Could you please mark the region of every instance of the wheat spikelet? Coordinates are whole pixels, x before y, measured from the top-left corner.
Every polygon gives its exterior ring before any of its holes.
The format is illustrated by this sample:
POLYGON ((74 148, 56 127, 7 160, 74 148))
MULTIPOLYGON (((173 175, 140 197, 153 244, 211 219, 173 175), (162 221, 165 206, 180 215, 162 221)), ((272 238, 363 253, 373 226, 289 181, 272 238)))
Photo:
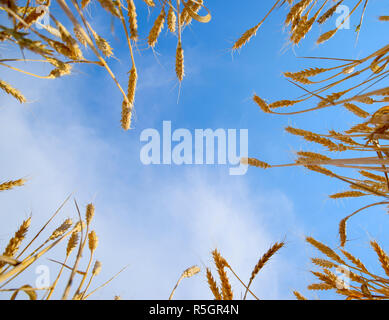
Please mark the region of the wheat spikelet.
POLYGON ((297 129, 289 126, 284 129, 289 133, 290 133, 294 135, 302 136, 304 139, 308 141, 317 143, 322 145, 326 147, 331 151, 344 151, 348 148, 342 145, 338 145, 334 143, 330 140, 312 132, 300 129, 297 129))
POLYGON ((135 64, 130 71, 130 73, 128 85, 127 97, 129 104, 130 102, 131 107, 134 105, 135 99, 136 88, 138 76, 137 74, 137 70, 135 66, 135 64))
POLYGON ((341 220, 339 224, 339 228, 340 244, 341 247, 344 247, 346 243, 347 239, 346 229, 347 225, 347 223, 346 225, 348 218, 345 218, 341 220))
POLYGON ((159 36, 163 28, 163 27, 165 20, 165 11, 163 7, 161 11, 161 12, 155 21, 153 26, 149 34, 148 39, 148 43, 150 47, 154 48, 154 47, 156 44, 159 36))
POLYGON ((312 263, 323 268, 327 268, 330 269, 338 266, 334 263, 330 261, 324 259, 316 258, 311 258, 312 263))
POLYGON ((110 13, 114 16, 120 18, 120 16, 119 12, 117 8, 112 0, 98 0, 101 5, 106 11, 110 13))
POLYGON ((193 4, 193 0, 188 0, 186 3, 186 4, 182 10, 182 11, 180 15, 180 20, 179 22, 182 27, 189 16, 188 10, 187 8, 192 6, 193 4))
POLYGON ((355 290, 345 289, 338 289, 336 292, 339 294, 346 296, 347 296, 347 300, 359 299, 363 297, 363 295, 359 292, 355 290))
POLYGON ((57 68, 53 69, 50 73, 48 77, 53 78, 58 78, 71 73, 72 67, 70 64, 63 64, 57 68))
POLYGON ((211 271, 207 268, 206 271, 206 275, 208 284, 212 293, 213 293, 215 300, 222 300, 222 296, 221 295, 218 287, 215 280, 212 275, 211 271))
POLYGON ((358 197, 366 196, 368 194, 357 191, 347 191, 345 192, 338 193, 328 196, 332 199, 348 198, 349 197, 353 198, 358 197))
POLYGON ((88 235, 88 243, 90 251, 93 252, 95 251, 98 245, 98 239, 97 235, 95 231, 91 231, 88 235))
POLYGON ((225 268, 228 264, 225 259, 221 256, 219 252, 215 249, 212 253, 217 270, 220 278, 221 284, 222 294, 223 300, 232 300, 233 298, 233 294, 232 290, 225 268))
POLYGON ((307 159, 314 161, 312 162, 319 161, 325 161, 330 160, 332 159, 324 155, 317 153, 312 152, 308 152, 300 151, 302 152, 297 152, 297 156, 298 155, 302 157, 309 158, 307 159))
POLYGON ((358 107, 354 104, 349 103, 345 103, 344 106, 345 108, 357 116, 362 118, 366 118, 369 117, 370 114, 367 112, 358 107))
POLYGON ((188 278, 192 277, 200 272, 202 270, 197 266, 193 266, 189 268, 184 271, 182 275, 183 278, 188 278))
POLYGON ((122 106, 121 121, 121 125, 124 130, 128 131, 131 127, 132 109, 131 105, 128 102, 124 101, 123 100, 122 106))
POLYGON ((255 266, 251 274, 247 287, 245 295, 246 298, 248 290, 248 289, 252 283, 256 276, 265 265, 271 258, 273 256, 284 246, 284 242, 279 243, 277 241, 260 259, 255 266))
MULTIPOLYGON (((3 257, 4 256, 11 258, 14 257, 18 250, 22 242, 25 238, 31 223, 31 217, 23 221, 23 222, 10 240, 8 244, 3 253, 3 257)), ((5 264, 4 262, 0 262, 0 268, 2 268, 5 264)))
POLYGON ((194 1, 190 0, 187 2, 187 6, 186 5, 182 12, 181 21, 182 25, 188 25, 191 23, 192 19, 192 18, 188 11, 187 7, 188 6, 189 6, 193 13, 197 14, 201 8, 202 4, 203 4, 203 0, 198 0, 194 1))
POLYGON ((285 25, 291 25, 289 24, 295 25, 297 20, 299 20, 301 15, 305 10, 311 2, 313 0, 301 0, 292 7, 287 16, 285 21, 285 25))
POLYGON ((313 171, 326 175, 332 177, 336 176, 335 175, 333 172, 327 169, 320 166, 314 165, 306 165, 305 167, 310 170, 313 171))
POLYGON ((24 179, 17 179, 19 180, 8 181, 0 184, 0 191, 10 190, 11 189, 15 187, 23 186, 25 184, 26 180, 24 179))
POLYGON ((181 41, 178 41, 178 43, 176 53, 176 66, 175 68, 177 77, 181 83, 182 80, 183 82, 184 75, 185 77, 184 66, 184 52, 182 46, 181 41))
POLYGON ((334 105, 336 101, 337 100, 341 97, 346 93, 349 91, 347 89, 346 91, 336 92, 326 96, 326 98, 321 100, 318 104, 317 106, 320 107, 324 107, 330 105, 334 105))
POLYGON ((323 34, 318 38, 317 43, 318 44, 319 44, 323 43, 327 41, 335 35, 338 30, 339 29, 335 29, 331 30, 323 34))
POLYGON ((168 13, 167 20, 168 27, 170 31, 170 32, 175 33, 176 29, 177 22, 177 18, 175 13, 172 7, 170 6, 168 13))
POLYGON ((372 295, 369 289, 368 288, 368 287, 365 283, 361 285, 361 290, 364 296, 370 298, 372 298, 372 295))
POLYGON ((95 212, 95 208, 93 204, 88 204, 86 210, 86 219, 87 225, 91 225, 90 224, 94 216, 95 212))
POLYGON ((350 253, 343 249, 340 249, 340 250, 346 258, 352 262, 353 264, 359 268, 364 272, 368 272, 368 271, 364 264, 357 258, 350 253))
POLYGON ((270 259, 273 255, 274 255, 284 246, 284 242, 280 242, 282 243, 275 243, 260 259, 255 266, 252 272, 249 282, 249 284, 251 283, 259 272, 270 259))
POLYGON ((338 2, 325 12, 317 21, 320 25, 321 24, 325 23, 328 19, 332 17, 336 11, 338 7, 343 1, 344 0, 341 0, 338 2))
POLYGON ((329 69, 320 68, 314 67, 316 68, 311 68, 307 69, 297 72, 291 73, 293 72, 285 72, 284 75, 293 79, 302 77, 306 78, 315 76, 324 72, 328 70, 329 69))
POLYGON ((335 253, 332 249, 327 246, 323 244, 311 237, 306 237, 306 241, 316 248, 324 254, 328 256, 330 258, 339 263, 344 265, 345 263, 339 256, 339 255, 335 253))
POLYGON ((389 16, 380 16, 379 19, 381 21, 389 21, 389 16))
POLYGON ((76 41, 71 35, 67 29, 58 21, 56 21, 56 25, 60 34, 61 39, 72 52, 72 56, 76 57, 78 59, 83 59, 83 56, 81 51, 76 41))
POLYGON ((244 46, 253 36, 255 36, 258 30, 261 25, 261 23, 248 30, 235 42, 232 48, 233 50, 237 50, 244 46))
POLYGON ((106 57, 110 57, 113 55, 113 51, 111 46, 110 45, 107 40, 98 35, 96 35, 95 39, 98 47, 106 57))
POLYGON ((253 97, 253 101, 260 107, 262 111, 266 113, 270 113, 271 111, 268 104, 262 99, 259 96, 255 95, 253 97))
POLYGON ((121 124, 123 129, 125 130, 129 130, 131 126, 131 121, 133 106, 134 106, 135 96, 137 81, 137 71, 135 66, 133 66, 130 72, 129 80, 128 84, 127 101, 125 100, 123 101, 122 106, 122 111, 121 124))
POLYGON ((326 283, 334 288, 338 285, 338 280, 337 276, 327 269, 323 269, 324 273, 314 272, 312 272, 312 273, 325 283, 326 283))
POLYGON ((8 94, 11 95, 21 103, 25 103, 26 102, 26 98, 24 96, 20 91, 16 89, 6 82, 2 80, 0 80, 0 89, 1 89, 8 94))
MULTIPOLYGON (((47 11, 46 10, 48 9, 43 9, 43 7, 38 7, 33 10, 24 18, 24 23, 20 22, 16 25, 16 30, 23 28, 25 29, 29 29, 33 23, 34 24, 37 21, 44 15, 45 15, 47 11)), ((46 8, 47 8, 47 6, 43 6, 46 8)))
POLYGON ((267 106, 271 109, 283 107, 287 107, 292 106, 300 102, 300 100, 282 100, 271 103, 267 106))
POLYGON ((306 35, 311 29, 316 19, 316 16, 312 17, 311 19, 307 20, 307 17, 304 16, 303 20, 302 18, 301 20, 291 36, 291 40, 295 45, 299 43, 306 35))
POLYGON ((53 231, 53 232, 49 238, 49 240, 54 240, 60 237, 71 227, 73 223, 71 219, 66 219, 57 229, 53 231))
POLYGON ((74 27, 73 30, 74 34, 79 42, 85 47, 87 47, 87 42, 82 33, 78 27, 74 27))
POLYGON ((363 124, 358 124, 349 129, 350 130, 345 131, 345 133, 350 134, 358 132, 362 132, 366 133, 374 131, 373 130, 373 129, 369 127, 366 123, 361 123, 363 124))
POLYGON ((102 267, 102 263, 101 262, 97 260, 95 263, 93 268, 92 271, 93 276, 97 276, 101 271, 102 267))
POLYGON ((76 248, 78 241, 79 237, 78 232, 73 232, 70 238, 69 238, 66 250, 66 254, 68 257, 75 248, 76 248))
POLYGON ((154 0, 142 0, 150 7, 154 7, 155 5, 155 4, 154 0))
POLYGON ((75 225, 73 229, 73 232, 79 232, 83 229, 84 229, 86 225, 85 224, 83 221, 81 222, 82 221, 78 221, 75 225))
POLYGON ((310 290, 329 290, 333 288, 333 286, 325 283, 321 283, 317 284, 312 284, 307 287, 310 290))
POLYGON ((81 6, 83 10, 86 6, 87 7, 91 0, 82 0, 81 2, 81 6))
POLYGON ((297 299, 298 300, 307 300, 307 298, 306 298, 297 291, 293 291, 293 293, 297 299))
POLYGON ((387 276, 389 276, 389 258, 382 248, 379 245, 376 241, 371 241, 370 243, 377 255, 381 264, 381 265, 387 276))
POLYGON ((272 167, 268 164, 264 162, 254 158, 242 158, 241 160, 241 164, 246 165, 252 166, 264 169, 266 169, 272 167))
POLYGON ((138 39, 138 30, 136 8, 133 0, 127 0, 128 8, 128 15, 129 19, 130 31, 131 39, 135 41, 138 39))
POLYGON ((358 172, 365 177, 370 179, 375 180, 382 182, 386 182, 386 178, 372 173, 367 171, 362 170, 358 172))

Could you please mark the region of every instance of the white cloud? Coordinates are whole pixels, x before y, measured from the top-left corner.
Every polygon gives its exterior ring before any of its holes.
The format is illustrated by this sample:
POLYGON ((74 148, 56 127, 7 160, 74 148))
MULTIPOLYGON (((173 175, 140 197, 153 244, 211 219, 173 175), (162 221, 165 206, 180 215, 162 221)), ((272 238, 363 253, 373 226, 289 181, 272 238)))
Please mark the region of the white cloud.
MULTIPOLYGON (((18 82, 20 86, 41 100, 45 107, 28 106, 31 110, 17 106, 2 98, 0 112, 1 180, 26 176, 31 179, 26 186, 17 190, 0 194, 1 210, 6 218, 0 226, 0 245, 4 246, 19 222, 32 211, 34 224, 32 228, 35 232, 55 210, 69 193, 74 191, 82 210, 89 201, 95 201, 97 208, 96 229, 101 239, 97 256, 103 263, 103 271, 95 283, 100 283, 127 264, 129 268, 106 288, 97 294, 95 298, 112 298, 115 293, 129 299, 167 298, 181 272, 191 265, 198 264, 202 267, 212 265, 210 251, 217 247, 246 282, 259 256, 265 252, 274 241, 279 241, 293 229, 293 235, 301 233, 294 218, 293 206, 286 196, 277 191, 258 192, 249 188, 247 180, 229 176, 222 169, 224 175, 219 175, 211 169, 200 168, 174 169, 158 167, 144 167, 140 165, 136 143, 138 137, 131 138, 132 150, 127 150, 130 146, 113 144, 85 123, 74 97, 78 91, 77 87, 67 85, 67 91, 63 93, 55 83, 50 84, 18 82)), ((283 298, 291 295, 285 289, 284 281, 289 285, 288 270, 294 267, 294 261, 286 261, 281 252, 263 272, 252 286, 262 298, 283 298)), ((203 273, 195 278, 185 280, 176 292, 176 298, 211 298, 203 273)), ((70 201, 57 222, 68 216, 76 217, 74 206, 70 201)), ((233 285, 238 298, 243 289, 235 279, 233 285)), ((55 274, 58 267, 42 259, 55 274)), ((56 253, 54 257, 61 258, 62 253, 56 253)))

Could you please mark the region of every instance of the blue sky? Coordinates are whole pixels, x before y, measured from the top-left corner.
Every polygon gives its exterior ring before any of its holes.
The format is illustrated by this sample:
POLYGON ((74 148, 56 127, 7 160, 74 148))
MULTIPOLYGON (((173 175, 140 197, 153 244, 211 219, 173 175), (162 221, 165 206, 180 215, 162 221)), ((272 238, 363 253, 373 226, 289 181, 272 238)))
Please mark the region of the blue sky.
MULTIPOLYGON (((21 219, 33 214, 32 230, 36 230, 72 191, 83 209, 92 200, 97 207, 96 230, 101 238, 98 257, 103 262, 103 271, 96 285, 129 263, 129 269, 109 286, 97 294, 96 298, 111 298, 116 294, 128 299, 167 298, 181 272, 191 265, 212 266, 210 252, 217 246, 242 278, 248 278, 254 264, 273 242, 286 239, 287 245, 256 280, 252 287, 262 299, 290 299, 294 288, 312 297, 305 289, 311 280, 309 258, 315 252, 304 243, 304 235, 311 235, 332 246, 338 245, 337 225, 342 218, 360 207, 366 200, 332 201, 326 195, 347 189, 342 183, 299 168, 263 170, 251 168, 245 176, 229 176, 227 166, 145 166, 139 161, 140 133, 147 128, 161 129, 163 120, 171 120, 173 128, 202 129, 249 129, 249 154, 272 164, 292 161, 294 151, 305 150, 322 151, 318 148, 287 134, 282 129, 288 125, 319 131, 344 128, 357 120, 345 110, 328 110, 291 117, 264 115, 250 99, 254 92, 272 102, 302 94, 281 76, 283 71, 297 71, 316 63, 295 56, 324 56, 346 58, 359 58, 384 45, 383 26, 376 17, 389 7, 378 1, 370 1, 364 27, 356 47, 354 28, 358 23, 356 16, 351 22, 351 30, 341 30, 336 37, 323 46, 317 47, 314 42, 318 35, 334 27, 334 19, 321 30, 317 29, 298 47, 287 46, 287 33, 282 26, 285 8, 275 12, 246 47, 233 55, 229 49, 240 34, 257 23, 268 9, 271 1, 249 1, 239 6, 228 6, 222 1, 209 2, 213 18, 209 24, 193 23, 183 34, 186 76, 182 84, 178 103, 179 85, 174 73, 176 38, 164 29, 154 53, 145 47, 145 38, 158 12, 148 12, 142 1, 138 1, 140 44, 135 57, 139 75, 133 130, 124 133, 119 127, 121 98, 112 81, 104 71, 87 66, 76 66, 73 75, 53 81, 40 81, 3 70, 4 78, 22 90, 32 103, 21 106, 2 94, 0 98, 0 138, 2 180, 26 175, 30 180, 26 187, 0 195, 1 209, 8 223, 0 225, 0 246, 4 246, 21 219)), ((367 252, 369 239, 374 238, 386 245, 387 214, 382 207, 356 218, 350 222, 350 248, 367 252)), ((114 71, 125 87, 129 68, 129 54, 121 32, 112 37, 109 32, 109 18, 92 2, 91 13, 97 22, 93 25, 97 32, 110 39, 117 59, 110 61, 114 71)), ((176 293, 176 298, 210 298, 203 273, 198 277, 184 281, 176 293)), ((58 222, 66 216, 77 216, 73 205, 69 202, 58 222)), ((36 65, 28 69, 45 74, 48 67, 36 65)), ((243 290, 234 280, 235 293, 238 298, 243 290)), ((51 268, 54 278, 57 267, 43 260, 51 268)), ((369 255, 366 264, 376 267, 369 255)))

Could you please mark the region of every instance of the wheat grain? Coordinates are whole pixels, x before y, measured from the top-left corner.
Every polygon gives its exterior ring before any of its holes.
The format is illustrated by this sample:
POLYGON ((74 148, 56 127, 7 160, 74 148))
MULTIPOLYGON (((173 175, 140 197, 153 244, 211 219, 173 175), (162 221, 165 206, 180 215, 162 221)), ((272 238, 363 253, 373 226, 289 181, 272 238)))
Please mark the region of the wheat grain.
POLYGON ((202 270, 197 266, 193 266, 189 268, 184 271, 182 275, 183 278, 188 278, 192 277, 200 272, 202 270))
POLYGON ((26 180, 24 179, 19 179, 17 180, 13 180, 5 182, 0 184, 0 191, 10 190, 11 189, 15 187, 23 186, 26 182, 26 180))
POLYGON ((154 7, 155 5, 155 4, 154 0, 142 0, 150 7, 154 7))
POLYGON ((172 6, 170 6, 168 13, 167 20, 168 28, 170 31, 170 32, 174 33, 176 32, 177 18, 172 6))
POLYGON ((112 0, 98 0, 101 5, 106 11, 110 13, 114 16, 118 18, 120 18, 120 16, 119 12, 117 8, 112 0))
POLYGON ((184 52, 182 46, 181 41, 179 41, 177 46, 176 57, 176 68, 175 68, 177 77, 181 83, 182 79, 183 80, 185 74, 184 71, 184 52))
MULTIPOLYGON (((10 257, 8 258, 13 258, 16 254, 17 253, 22 242, 25 238, 31 223, 31 217, 27 219, 23 221, 23 222, 10 240, 8 244, 3 253, 3 256, 10 257)), ((5 264, 4 262, 0 262, 0 268, 2 268, 5 264)))
POLYGON ((66 252, 66 254, 68 257, 71 253, 76 247, 79 239, 79 235, 78 232, 73 232, 71 236, 68 241, 66 252))
POLYGON ((340 257, 339 255, 335 253, 332 249, 318 241, 311 237, 306 237, 306 241, 316 248, 324 254, 328 256, 330 258, 339 263, 344 265, 345 263, 340 257))
POLYGON ((272 112, 271 111, 268 104, 262 99, 259 96, 255 95, 253 97, 253 101, 261 108, 263 112, 268 113, 272 112))
POLYGON ((217 270, 220 278, 221 284, 221 288, 223 300, 232 300, 233 298, 233 294, 232 290, 225 268, 228 264, 225 259, 221 256, 219 252, 215 249, 212 253, 217 270))
POLYGON ((92 272, 93 276, 97 276, 101 271, 102 267, 102 263, 101 262, 97 260, 94 265, 92 272))
POLYGON ((215 280, 212 275, 211 271, 207 268, 206 271, 206 275, 208 284, 212 293, 213 293, 215 300, 222 300, 222 297, 220 293, 219 289, 215 280))
POLYGON ((159 36, 163 28, 163 27, 165 20, 165 11, 163 7, 161 11, 161 12, 155 21, 153 26, 149 34, 148 39, 148 43, 150 47, 154 48, 157 42, 159 36))
POLYGON ((26 98, 24 96, 20 91, 16 89, 6 82, 2 80, 0 80, 0 88, 8 94, 11 95, 21 103, 25 103, 26 102, 26 98))
POLYGON ((381 265, 387 276, 389 276, 389 258, 387 254, 385 252, 379 245, 376 241, 371 241, 370 243, 377 255, 381 264, 381 265))
POLYGON ((358 107, 354 104, 349 103, 345 103, 344 106, 345 108, 357 116, 363 118, 367 118, 370 114, 367 112, 358 107))
POLYGON ((135 41, 138 39, 138 30, 137 19, 136 8, 133 0, 127 0, 128 8, 128 15, 129 19, 130 31, 131 39, 135 41))
POLYGON ((241 160, 241 164, 246 165, 252 166, 264 169, 266 169, 272 167, 268 164, 264 162, 254 158, 242 158, 241 160))
POLYGON ((54 240, 60 237, 65 234, 66 231, 71 227, 73 223, 71 219, 67 219, 56 229, 55 229, 49 238, 49 240, 54 240))
POLYGON ((298 300, 307 300, 306 298, 297 291, 293 291, 293 293, 298 300))
POLYGON ((332 199, 336 199, 347 198, 351 197, 352 198, 365 196, 368 194, 357 191, 347 191, 345 192, 338 193, 328 196, 332 199))

